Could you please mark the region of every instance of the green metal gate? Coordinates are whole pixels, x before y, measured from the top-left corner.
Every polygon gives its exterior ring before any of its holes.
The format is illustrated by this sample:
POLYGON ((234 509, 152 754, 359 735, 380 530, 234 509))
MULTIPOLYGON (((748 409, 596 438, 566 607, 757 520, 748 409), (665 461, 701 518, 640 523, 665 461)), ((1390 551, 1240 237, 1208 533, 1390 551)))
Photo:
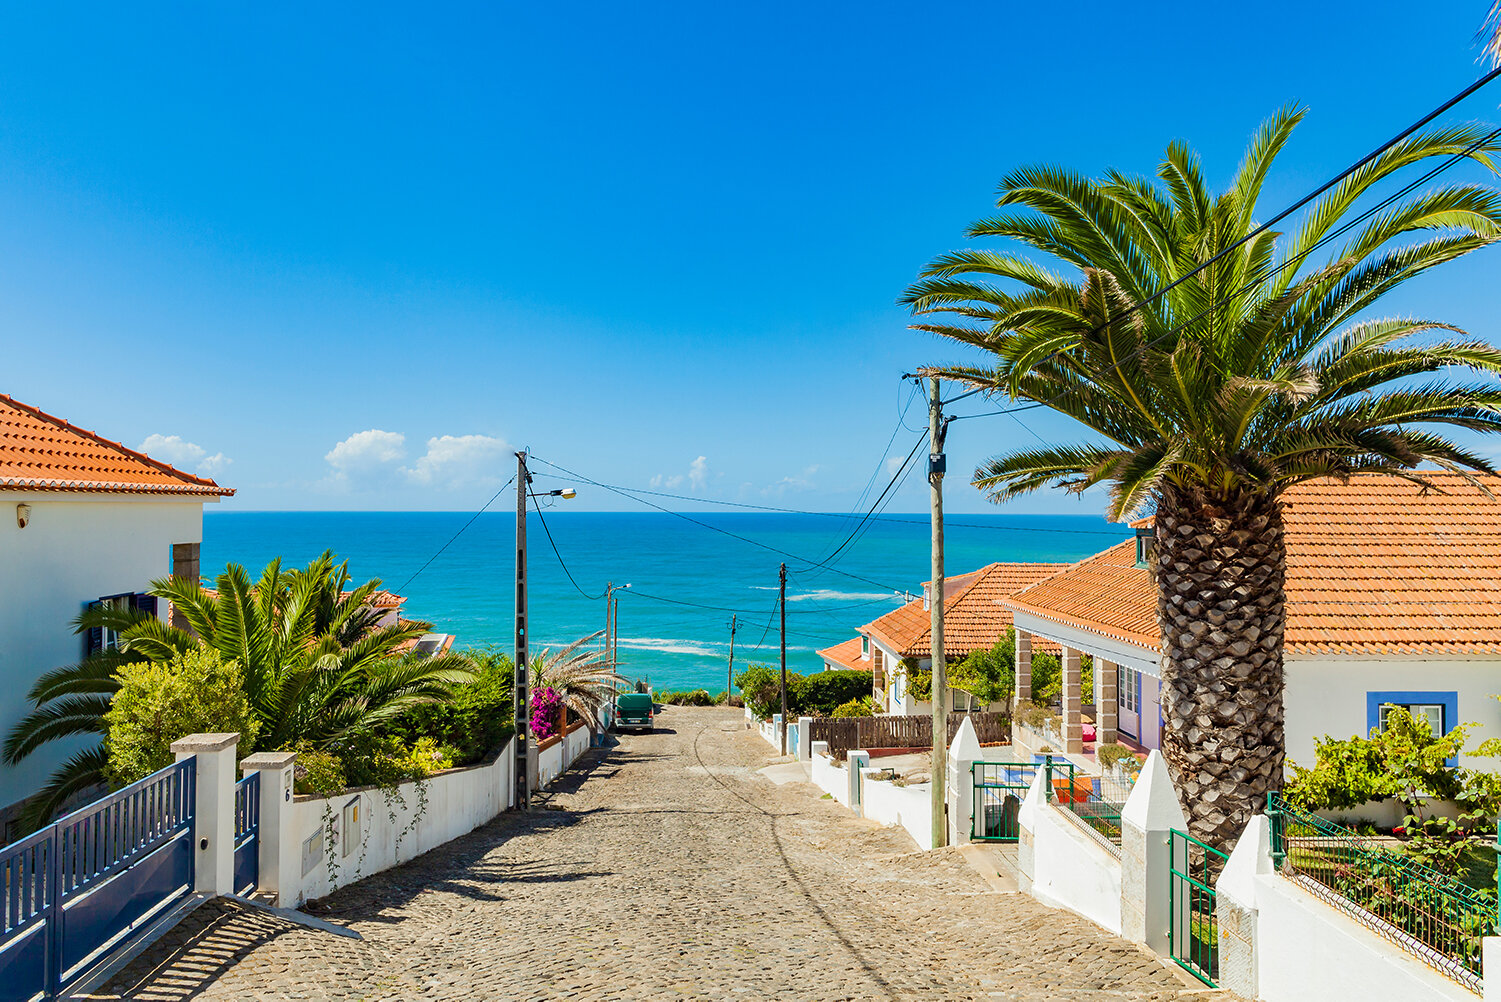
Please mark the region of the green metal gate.
POLYGON ((1218 970, 1218 939, 1215 882, 1229 856, 1185 832, 1170 830, 1169 931, 1170 955, 1175 962, 1207 985, 1217 986, 1218 970))
POLYGON ((972 768, 973 804, 971 838, 976 841, 1017 842, 1019 837, 1018 815, 1021 804, 1034 779, 1038 766, 1034 763, 990 762, 974 762, 972 768))

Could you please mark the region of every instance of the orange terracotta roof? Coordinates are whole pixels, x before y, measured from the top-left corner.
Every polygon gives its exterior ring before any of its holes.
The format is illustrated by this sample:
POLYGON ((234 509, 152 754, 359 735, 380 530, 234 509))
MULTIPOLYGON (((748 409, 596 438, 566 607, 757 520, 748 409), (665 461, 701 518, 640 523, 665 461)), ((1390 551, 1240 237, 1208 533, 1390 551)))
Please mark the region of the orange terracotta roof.
MULTIPOLYGON (((1068 566, 1060 563, 994 563, 971 573, 945 579, 944 624, 944 644, 947 655, 961 655, 992 646, 1012 623, 1011 611, 1000 604, 1000 600, 1068 566)), ((931 616, 922 599, 918 598, 860 628, 905 657, 926 657, 931 651, 931 616)), ((1040 649, 1049 649, 1045 642, 1040 649)))
POLYGON ((872 671, 872 662, 861 660, 862 638, 857 636, 851 639, 826 649, 818 650, 818 655, 830 663, 844 669, 868 671, 872 671))
MULTIPOLYGON (((404 597, 386 590, 376 590, 370 594, 364 604, 368 607, 374 609, 387 609, 398 608, 408 600, 404 597)), ((347 590, 340 593, 341 600, 347 598, 354 592, 347 590)))
POLYGON ((212 479, 191 475, 16 400, 0 394, 0 488, 100 493, 128 493, 231 496, 235 490, 218 486, 212 479))
MULTIPOLYGON (((1390 476, 1356 476, 1347 483, 1324 480, 1297 485, 1283 496, 1288 557, 1286 650, 1294 655, 1456 655, 1501 654, 1501 481, 1494 481, 1492 498, 1456 474, 1424 472, 1435 492, 1390 476)), ((1049 578, 1007 601, 1009 607, 1155 650, 1160 646, 1155 587, 1144 570, 1134 567, 1134 541, 1127 541, 1049 578)))

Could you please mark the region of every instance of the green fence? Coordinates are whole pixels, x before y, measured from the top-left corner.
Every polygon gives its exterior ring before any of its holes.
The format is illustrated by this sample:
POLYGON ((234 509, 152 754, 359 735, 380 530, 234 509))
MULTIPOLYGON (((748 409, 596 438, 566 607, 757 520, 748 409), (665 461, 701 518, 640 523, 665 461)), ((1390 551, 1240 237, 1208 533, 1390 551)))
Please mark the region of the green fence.
POLYGON ((976 761, 972 764, 973 806, 971 837, 975 841, 1017 842, 1019 838, 1019 811, 1039 767, 1036 763, 976 761))
POLYGON ((1175 829, 1170 831, 1169 930, 1170 955, 1177 964, 1208 985, 1216 986, 1218 977, 1218 942, 1215 883, 1228 858, 1227 854, 1184 832, 1175 829))
POLYGON ((1121 840, 1121 812, 1131 789, 1130 785, 1110 777, 1081 774, 1072 762, 1054 759, 1049 755, 1043 766, 1047 770, 1046 785, 1049 800, 1066 810, 1113 853, 1119 855, 1121 840))
POLYGON ((1273 860, 1281 873, 1300 880, 1305 887, 1391 941, 1407 949, 1449 977, 1476 992, 1481 992, 1481 946, 1483 937, 1495 934, 1498 925, 1496 898, 1414 862, 1397 849, 1382 847, 1374 840, 1297 809, 1275 794, 1268 798, 1267 813, 1271 820, 1273 860))

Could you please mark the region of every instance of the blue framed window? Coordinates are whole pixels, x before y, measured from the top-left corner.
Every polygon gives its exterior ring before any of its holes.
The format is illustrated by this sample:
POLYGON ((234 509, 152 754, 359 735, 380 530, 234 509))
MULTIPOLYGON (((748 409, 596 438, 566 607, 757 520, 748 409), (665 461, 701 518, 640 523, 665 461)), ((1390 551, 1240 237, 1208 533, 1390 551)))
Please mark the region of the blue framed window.
MULTIPOLYGON (((1415 719, 1421 717, 1428 719, 1431 725, 1435 725, 1435 734, 1446 734, 1458 724, 1458 695, 1456 691, 1374 691, 1366 693, 1367 723, 1366 734, 1385 727, 1386 715, 1392 707, 1400 707, 1408 711, 1415 719)), ((1456 761, 1451 759, 1449 765, 1456 765, 1456 761)))

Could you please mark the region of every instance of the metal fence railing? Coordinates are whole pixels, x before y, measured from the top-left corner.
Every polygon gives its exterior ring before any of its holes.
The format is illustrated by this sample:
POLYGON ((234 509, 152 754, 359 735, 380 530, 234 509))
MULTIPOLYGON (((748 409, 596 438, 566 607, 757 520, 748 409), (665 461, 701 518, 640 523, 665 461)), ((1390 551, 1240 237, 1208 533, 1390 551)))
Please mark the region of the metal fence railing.
POLYGON ((1121 812, 1131 789, 1131 784, 1114 777, 1081 774, 1074 763, 1048 756, 1042 766, 1047 770, 1046 785, 1049 800, 1065 810, 1112 853, 1119 855, 1121 842, 1121 812))
POLYGON ((1496 896, 1414 862, 1399 851, 1290 805, 1275 793, 1268 798, 1267 813, 1271 820, 1273 860, 1279 871, 1390 941, 1408 950, 1442 973, 1478 993, 1481 989, 1481 948, 1483 937, 1495 934, 1498 924, 1496 896))
POLYGON ((1215 883, 1228 858, 1227 854, 1182 831, 1174 829, 1169 832, 1169 850, 1170 868, 1168 915, 1169 953, 1174 962, 1208 985, 1217 986, 1219 976, 1218 953, 1218 933, 1215 883))

